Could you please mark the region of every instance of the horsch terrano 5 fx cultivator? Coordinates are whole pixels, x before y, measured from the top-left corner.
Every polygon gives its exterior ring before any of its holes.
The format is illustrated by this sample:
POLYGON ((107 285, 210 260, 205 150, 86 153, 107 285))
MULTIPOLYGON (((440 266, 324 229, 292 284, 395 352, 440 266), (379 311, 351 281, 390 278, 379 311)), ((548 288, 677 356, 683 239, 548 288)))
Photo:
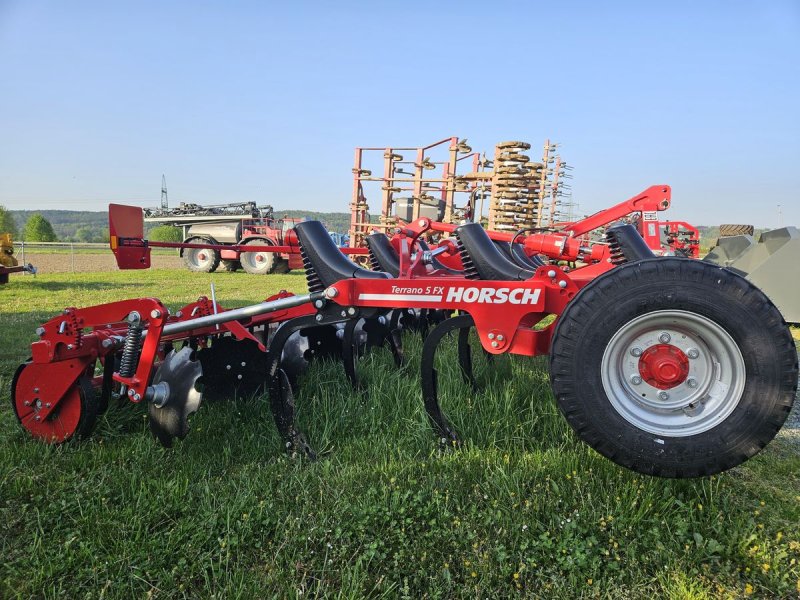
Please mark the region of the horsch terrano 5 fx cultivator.
MULTIPOLYGON (((460 439, 439 406, 434 356, 449 332, 455 332, 460 368, 468 383, 472 378, 469 332, 474 328, 484 353, 509 353, 529 356, 549 354, 551 384, 558 405, 580 438, 612 461, 638 472, 668 477, 696 477, 726 470, 752 457, 776 435, 790 411, 798 382, 797 353, 782 315, 757 287, 725 268, 685 258, 655 257, 632 224, 610 226, 605 243, 594 243, 562 233, 488 233, 476 222, 455 227, 420 218, 398 227, 391 238, 379 232, 366 236, 373 270, 359 268, 337 249, 320 222, 300 222, 289 242, 302 255, 310 292, 303 295, 279 294, 252 306, 229 310, 204 297, 171 314, 157 298, 132 299, 82 309, 70 308, 40 327, 29 360, 19 367, 13 382, 13 407, 23 427, 39 439, 57 443, 89 432, 96 416, 116 396, 147 404, 152 432, 167 446, 188 432, 188 416, 199 407, 203 393, 265 382, 277 426, 291 452, 314 454, 294 422, 295 395, 305 363, 321 355, 340 358, 352 383, 358 385, 356 358, 360 345, 389 344, 398 363, 402 361, 401 327, 429 328, 422 350, 422 395, 426 411, 442 444, 456 446, 460 439), (429 247, 422 239, 435 240, 438 231, 452 234, 429 247), (536 327, 547 315, 557 315, 553 324, 536 327)), ((111 245, 122 268, 148 266, 150 245, 143 241, 140 208, 111 206, 111 245)), ((669 186, 653 186, 627 202, 644 199, 669 204, 669 186)))

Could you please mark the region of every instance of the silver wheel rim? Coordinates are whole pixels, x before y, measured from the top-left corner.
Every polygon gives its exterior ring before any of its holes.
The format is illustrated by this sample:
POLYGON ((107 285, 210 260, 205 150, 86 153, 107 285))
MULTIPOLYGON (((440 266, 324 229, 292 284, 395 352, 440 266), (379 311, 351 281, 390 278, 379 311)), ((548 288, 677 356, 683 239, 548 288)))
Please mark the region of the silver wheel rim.
POLYGON ((212 259, 211 250, 199 249, 194 248, 190 250, 189 260, 195 267, 201 269, 206 268, 212 263, 212 259), (201 254, 205 256, 205 259, 201 258, 201 254))
POLYGON ((672 437, 684 437, 703 433, 717 426, 729 416, 739 403, 743 392, 746 376, 744 360, 737 344, 719 324, 699 314, 677 310, 650 312, 631 321, 618 330, 606 346, 601 363, 601 375, 604 391, 614 409, 627 421, 639 429, 661 436, 672 437), (682 352, 688 360, 688 374, 683 381, 667 389, 656 387, 644 380, 640 367, 641 356, 649 349, 666 343, 682 352))
POLYGON ((244 252, 240 258, 242 263, 246 263, 251 270, 262 271, 268 270, 271 266, 271 253, 263 252, 244 252))

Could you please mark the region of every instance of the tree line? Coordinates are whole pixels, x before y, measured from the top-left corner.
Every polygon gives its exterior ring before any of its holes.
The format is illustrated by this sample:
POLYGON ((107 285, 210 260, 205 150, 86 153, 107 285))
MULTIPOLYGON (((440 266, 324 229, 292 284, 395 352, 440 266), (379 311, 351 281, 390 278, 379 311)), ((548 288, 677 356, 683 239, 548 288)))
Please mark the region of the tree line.
POLYGON ((107 242, 109 238, 106 213, 83 211, 46 211, 50 218, 45 217, 40 211, 11 211, 0 204, 0 233, 11 233, 14 240, 34 242, 52 242, 56 241, 75 242, 107 242))

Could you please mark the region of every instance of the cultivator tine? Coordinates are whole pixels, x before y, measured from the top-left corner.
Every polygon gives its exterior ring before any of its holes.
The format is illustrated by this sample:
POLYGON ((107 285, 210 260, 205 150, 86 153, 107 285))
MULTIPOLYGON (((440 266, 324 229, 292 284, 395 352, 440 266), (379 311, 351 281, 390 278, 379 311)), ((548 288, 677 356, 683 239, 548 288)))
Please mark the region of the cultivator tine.
POLYGON ((164 447, 171 448, 174 438, 183 439, 189 431, 188 417, 199 409, 202 398, 199 381, 202 376, 202 366, 193 356, 193 351, 187 346, 177 352, 173 351, 169 353, 155 374, 153 380, 154 396, 148 403, 149 425, 153 434, 164 447))
MULTIPOLYGON (((433 425, 437 435, 444 445, 455 445, 459 444, 459 438, 442 411, 438 399, 438 375, 435 365, 435 355, 440 344, 447 334, 457 329, 464 330, 468 333, 470 328, 474 326, 473 318, 467 314, 445 320, 432 329, 424 342, 421 361, 421 374, 423 398, 425 409, 433 425)), ((467 372, 471 374, 471 367, 467 372)))
POLYGON ((306 440, 305 436, 296 428, 295 419, 295 405, 291 382, 289 377, 282 367, 283 354, 288 342, 294 335, 302 331, 321 326, 328 326, 336 322, 335 318, 321 324, 317 319, 317 315, 306 315, 286 321, 278 328, 270 341, 269 349, 267 355, 267 373, 270 404, 274 419, 279 432, 284 441, 287 451, 292 455, 300 453, 312 459, 317 456, 306 440))
POLYGON ((477 384, 474 377, 472 363, 471 349, 469 343, 470 328, 459 328, 457 350, 458 348, 458 360, 460 369, 465 380, 473 390, 477 390, 477 384))
POLYGON ((402 331, 398 328, 391 328, 386 339, 393 356, 395 364, 398 368, 404 365, 405 359, 402 346, 402 331))
POLYGON ((291 384, 285 371, 278 369, 270 384, 270 401, 277 428, 285 443, 287 451, 293 456, 299 455, 315 460, 318 456, 308 442, 304 434, 295 428, 295 403, 291 384))
POLYGON ((345 373, 353 389, 361 392, 362 388, 358 375, 356 366, 359 353, 359 320, 355 319, 345 323, 342 341, 342 358, 345 373))

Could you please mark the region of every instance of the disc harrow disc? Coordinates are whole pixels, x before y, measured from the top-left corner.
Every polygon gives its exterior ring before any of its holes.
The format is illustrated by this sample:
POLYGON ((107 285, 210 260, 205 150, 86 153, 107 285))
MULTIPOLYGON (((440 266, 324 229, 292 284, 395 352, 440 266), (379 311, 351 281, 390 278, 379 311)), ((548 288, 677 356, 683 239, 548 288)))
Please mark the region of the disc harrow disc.
POLYGON ((159 407, 152 402, 148 403, 149 424, 152 432, 164 447, 171 447, 174 437, 182 439, 187 435, 189 428, 188 417, 199 409, 202 399, 202 392, 199 381, 203 373, 201 363, 193 358, 194 352, 187 346, 178 351, 171 351, 162 362, 153 379, 153 385, 156 386, 161 383, 166 383, 168 387, 167 399, 159 407))
POLYGON ((261 351, 257 343, 252 340, 237 340, 229 335, 212 339, 211 345, 198 351, 196 357, 202 368, 205 397, 222 398, 231 398, 235 395, 250 396, 266 388, 266 353, 261 351))
POLYGON ((323 325, 299 330, 292 334, 284 345, 281 357, 281 367, 285 372, 293 388, 297 388, 297 380, 307 369, 312 361, 326 358, 341 359, 341 343, 337 334, 337 326, 329 325, 323 325))

